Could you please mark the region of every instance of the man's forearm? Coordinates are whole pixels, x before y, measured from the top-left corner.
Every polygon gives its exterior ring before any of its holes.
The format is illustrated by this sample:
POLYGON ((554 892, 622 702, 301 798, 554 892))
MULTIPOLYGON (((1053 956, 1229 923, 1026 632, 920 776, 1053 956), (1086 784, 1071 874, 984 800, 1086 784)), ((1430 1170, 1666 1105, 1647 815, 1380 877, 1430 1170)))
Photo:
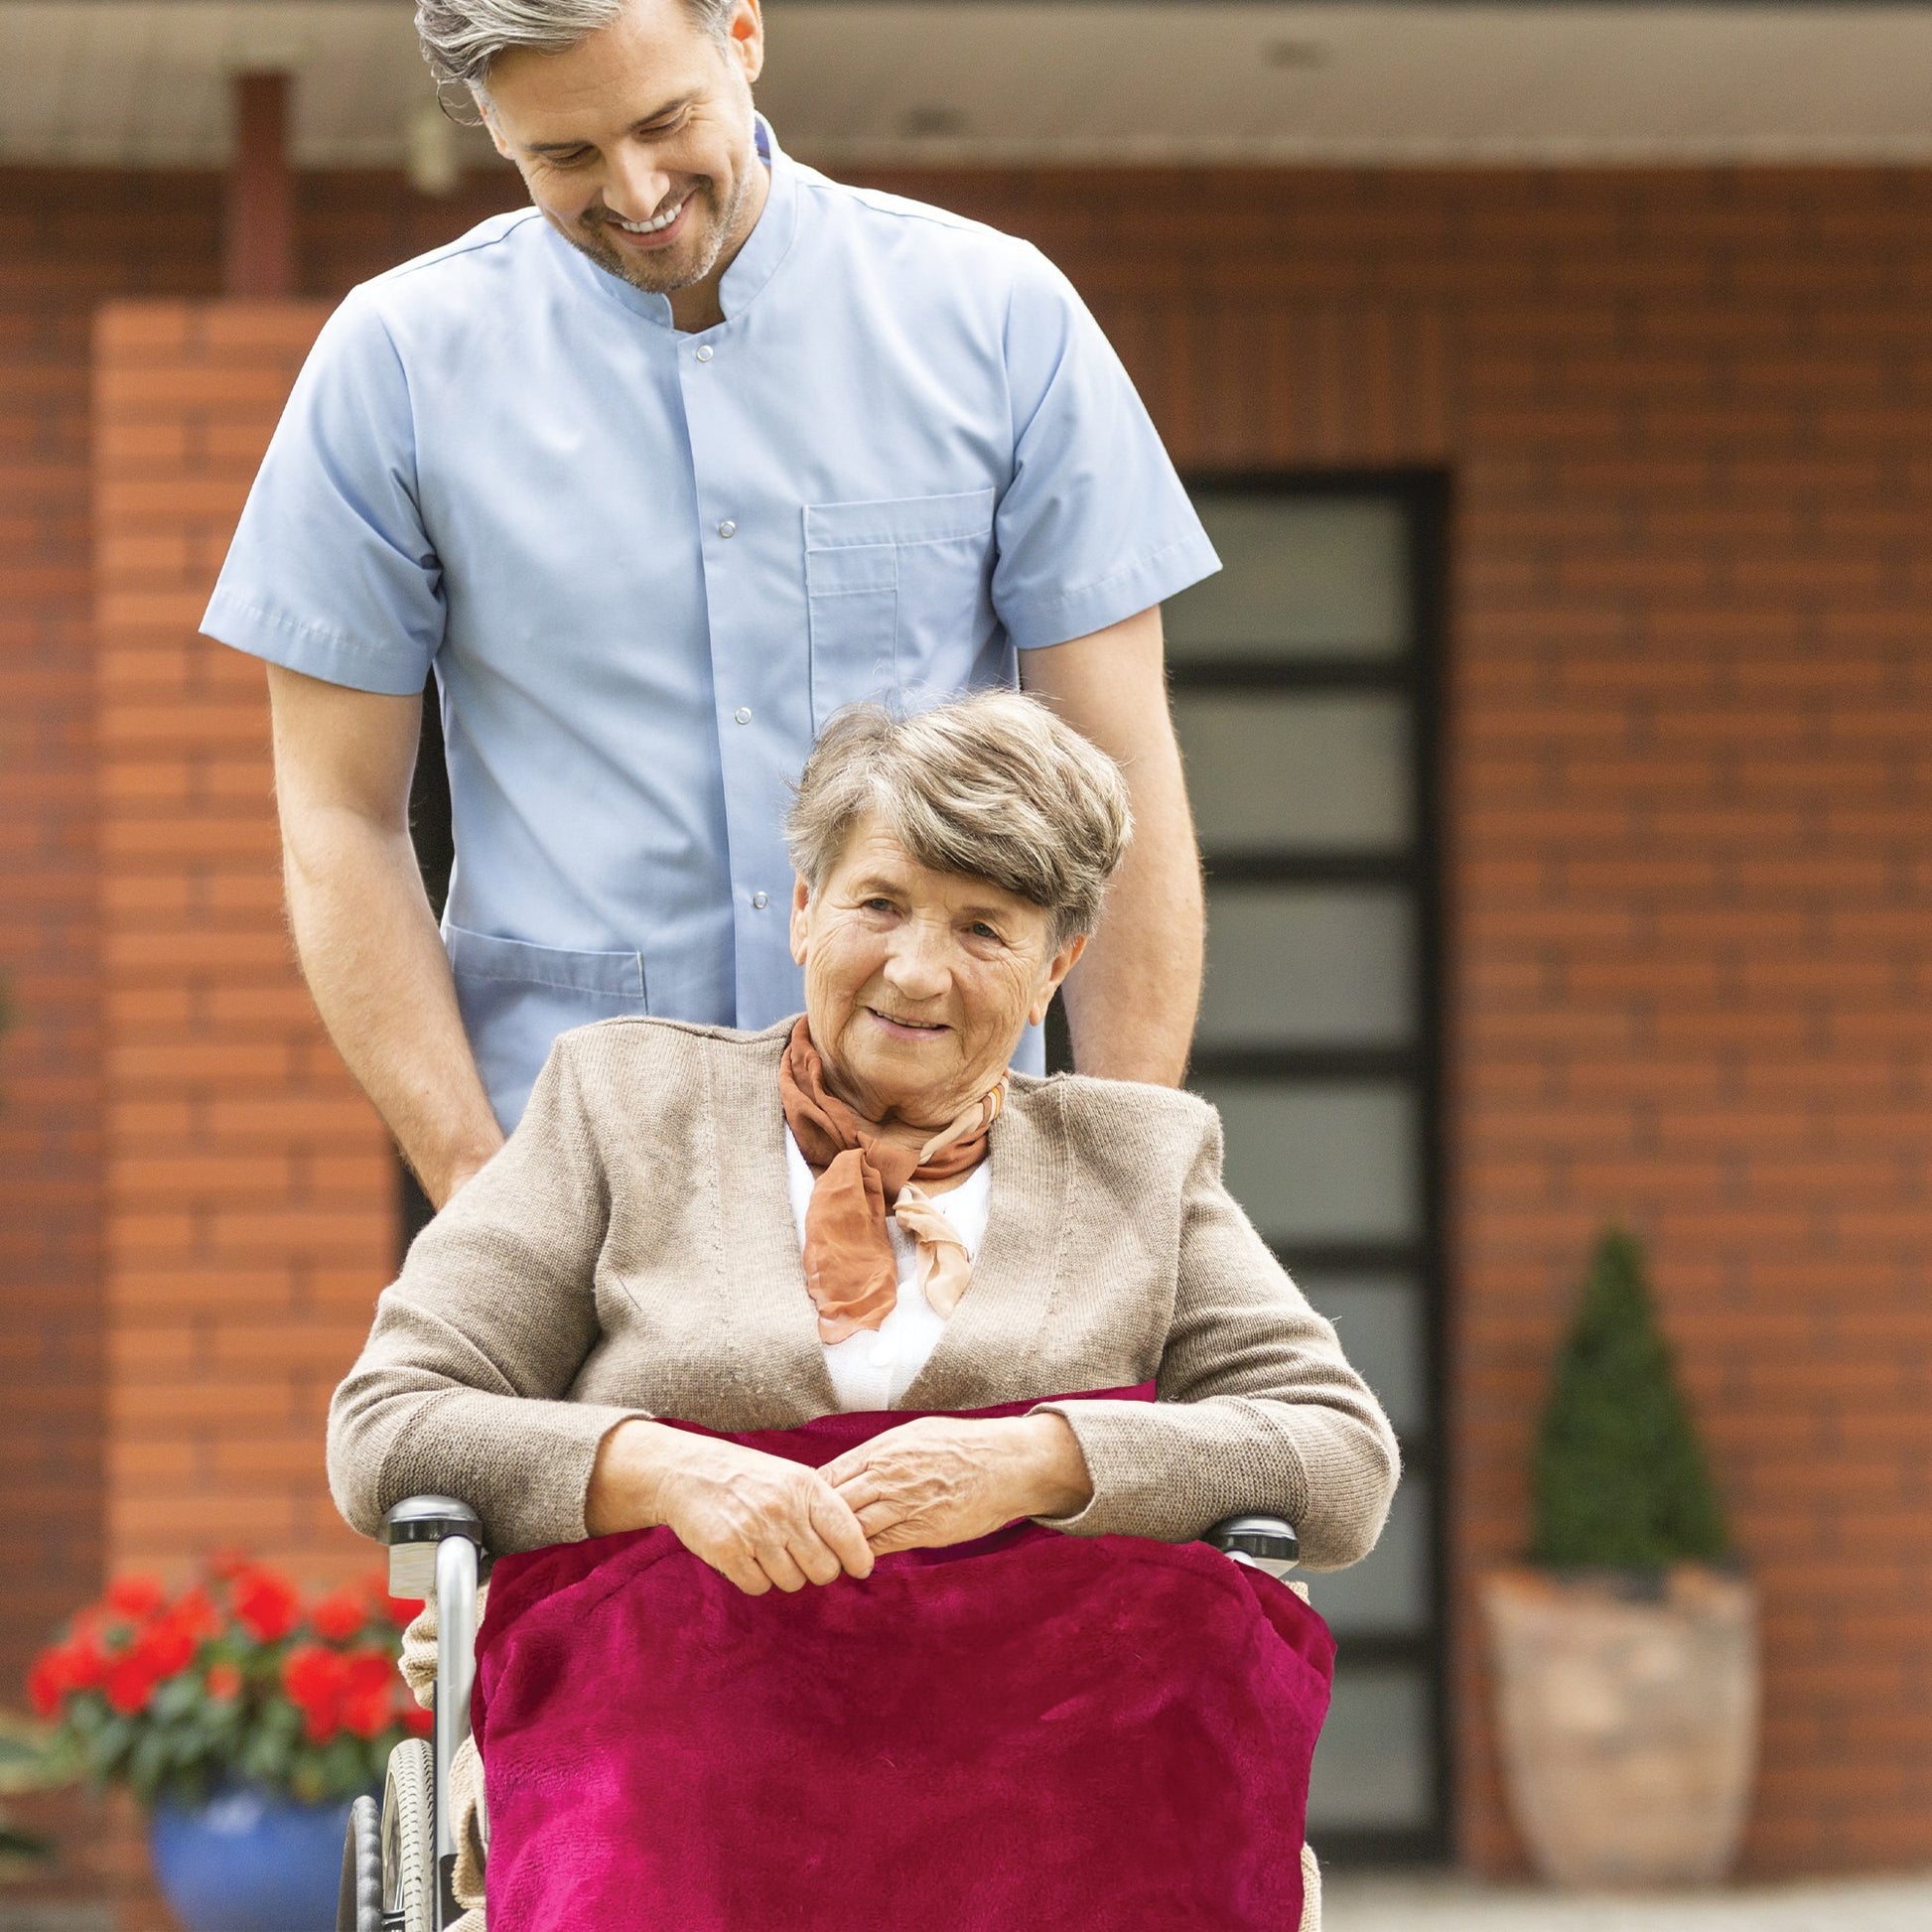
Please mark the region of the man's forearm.
POLYGON ((299 830, 284 829, 285 881, 291 921, 302 970, 334 1043, 391 1131, 432 1202, 439 1207, 503 1142, 460 1018, 450 969, 406 832, 390 832, 352 811, 308 812, 299 830))
POLYGON ((1149 752, 1126 766, 1137 828, 1127 854, 1108 892, 1101 925, 1063 988, 1076 1067, 1083 1073, 1176 1086, 1184 1076, 1198 1004, 1204 953, 1204 920, 1201 873, 1178 757, 1149 752))
POLYGON ((1160 612, 1156 607, 1083 638, 1022 654, 1022 685, 1119 761, 1128 784, 1136 828, 1128 852, 1108 891, 1101 925, 1063 987, 1076 1068, 1083 1073, 1176 1086, 1183 1077, 1199 1001, 1204 948, 1203 895, 1199 861, 1180 759, 1169 709, 1160 612))

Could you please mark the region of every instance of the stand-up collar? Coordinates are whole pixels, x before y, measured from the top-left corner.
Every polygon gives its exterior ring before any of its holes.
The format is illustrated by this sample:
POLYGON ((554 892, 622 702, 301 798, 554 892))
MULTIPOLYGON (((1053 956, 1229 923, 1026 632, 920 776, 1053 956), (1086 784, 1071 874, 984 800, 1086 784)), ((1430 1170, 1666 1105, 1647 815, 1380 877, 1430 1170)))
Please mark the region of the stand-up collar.
MULTIPOLYGON (((792 246, 798 217, 797 166, 782 150, 767 120, 760 113, 755 116, 756 150, 770 174, 766 202, 753 230, 727 269, 720 283, 720 305, 728 322, 743 312, 767 284, 792 246)), ((641 290, 601 267, 545 222, 553 243, 567 255, 581 278, 641 316, 667 329, 674 327, 670 299, 665 295, 641 290)))
POLYGON ((727 320, 732 319, 752 303, 768 282, 793 244, 798 216, 798 194, 795 164, 783 153, 768 122, 758 114, 754 130, 759 153, 770 172, 766 203, 754 229, 722 278, 719 297, 727 320))

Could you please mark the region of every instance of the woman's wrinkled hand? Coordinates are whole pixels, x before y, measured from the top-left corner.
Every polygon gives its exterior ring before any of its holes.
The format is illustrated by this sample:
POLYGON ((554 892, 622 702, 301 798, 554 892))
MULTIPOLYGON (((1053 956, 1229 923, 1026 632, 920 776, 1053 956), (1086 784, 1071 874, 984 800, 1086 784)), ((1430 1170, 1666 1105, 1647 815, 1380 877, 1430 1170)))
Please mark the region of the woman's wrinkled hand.
POLYGON ((819 1472, 852 1511, 875 1556, 913 1548, 949 1546, 988 1534, 1021 1517, 1070 1515, 1091 1499, 1091 1481, 1076 1438, 1060 1416, 1050 1414, 1007 1419, 920 1418, 887 1432, 825 1463, 819 1472))
POLYGON ((668 1526, 684 1547, 751 1595, 826 1584, 844 1574, 864 1578, 873 1570, 873 1554, 851 1508, 816 1469, 758 1450, 638 1419, 613 1431, 600 1449, 586 1506, 586 1526, 593 1535, 645 1526, 668 1526))

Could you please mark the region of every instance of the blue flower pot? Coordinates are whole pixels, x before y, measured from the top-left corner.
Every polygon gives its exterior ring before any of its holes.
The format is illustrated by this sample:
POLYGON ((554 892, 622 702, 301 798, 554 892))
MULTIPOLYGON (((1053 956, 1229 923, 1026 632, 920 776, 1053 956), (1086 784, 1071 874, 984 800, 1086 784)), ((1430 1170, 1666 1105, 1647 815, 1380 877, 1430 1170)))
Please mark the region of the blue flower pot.
POLYGON ((149 1835, 153 1863, 164 1896, 187 1932, 334 1932, 349 1801, 307 1805, 251 1787, 233 1787, 218 1792, 204 1806, 188 1808, 163 1800, 151 1812, 149 1835))

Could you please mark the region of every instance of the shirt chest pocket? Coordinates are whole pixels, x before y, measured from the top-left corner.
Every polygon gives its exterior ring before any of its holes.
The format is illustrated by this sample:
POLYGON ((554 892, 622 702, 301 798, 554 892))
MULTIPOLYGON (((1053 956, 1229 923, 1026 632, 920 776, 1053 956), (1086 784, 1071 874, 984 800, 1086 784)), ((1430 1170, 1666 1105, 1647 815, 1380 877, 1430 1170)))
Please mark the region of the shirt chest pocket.
POLYGON ((990 487, 951 494, 806 506, 804 514, 805 569, 809 617, 813 727, 816 734, 842 705, 866 699, 892 699, 933 661, 927 640, 950 637, 956 640, 961 688, 982 624, 990 574, 995 491, 990 487))

